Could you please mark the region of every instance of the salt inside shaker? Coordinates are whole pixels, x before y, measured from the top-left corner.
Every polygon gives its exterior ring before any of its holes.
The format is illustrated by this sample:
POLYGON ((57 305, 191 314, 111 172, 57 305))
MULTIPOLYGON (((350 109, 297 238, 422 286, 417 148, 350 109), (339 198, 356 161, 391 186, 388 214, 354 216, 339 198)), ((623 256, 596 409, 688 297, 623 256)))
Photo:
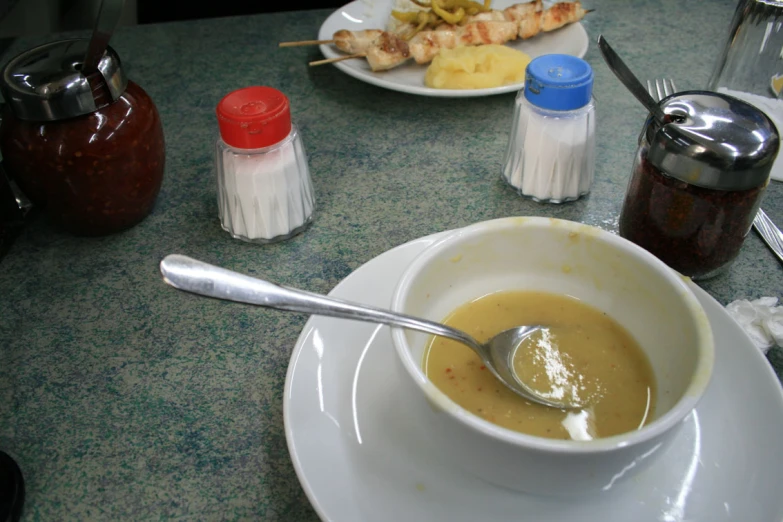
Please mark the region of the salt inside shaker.
POLYGON ((539 202, 559 203, 576 200, 590 191, 594 177, 595 153, 595 103, 592 96, 593 74, 591 66, 582 59, 569 55, 551 54, 532 59, 526 70, 525 88, 517 94, 513 122, 504 161, 503 178, 522 195, 539 202))
POLYGON ((780 140, 778 131, 770 119, 755 107, 736 98, 707 91, 685 91, 664 99, 660 105, 667 118, 662 124, 650 117, 644 125, 619 221, 619 235, 646 249, 683 275, 696 279, 706 279, 724 272, 736 257, 750 229, 769 179, 771 169, 778 152, 780 140))
POLYGON ((219 214, 222 227, 235 238, 254 243, 270 243, 287 239, 301 232, 311 223, 315 205, 308 163, 301 136, 291 120, 289 99, 275 88, 256 86, 236 90, 225 96, 216 107, 220 133, 216 146, 216 162, 219 214))

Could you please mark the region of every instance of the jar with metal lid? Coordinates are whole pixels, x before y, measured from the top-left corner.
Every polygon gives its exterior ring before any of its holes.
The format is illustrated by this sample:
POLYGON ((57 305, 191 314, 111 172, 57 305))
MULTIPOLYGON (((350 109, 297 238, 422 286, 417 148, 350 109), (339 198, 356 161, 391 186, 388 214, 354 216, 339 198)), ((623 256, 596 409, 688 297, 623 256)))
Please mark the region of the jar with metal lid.
POLYGON ((686 91, 666 98, 659 103, 667 117, 663 124, 648 118, 639 139, 639 144, 619 221, 619 233, 652 253, 682 274, 697 279, 705 279, 719 274, 729 267, 738 254, 758 209, 769 179, 770 171, 779 150, 779 133, 771 120, 757 108, 733 97, 705 91, 686 91))
POLYGON ((9 174, 35 205, 44 207, 55 223, 78 235, 103 235, 127 229, 141 221, 151 212, 163 179, 165 156, 163 129, 156 106, 144 90, 126 77, 116 52, 109 46, 94 72, 84 75, 82 65, 88 45, 87 39, 72 39, 41 45, 17 56, 3 67, 0 88, 6 102, 0 127, 0 151, 9 174))

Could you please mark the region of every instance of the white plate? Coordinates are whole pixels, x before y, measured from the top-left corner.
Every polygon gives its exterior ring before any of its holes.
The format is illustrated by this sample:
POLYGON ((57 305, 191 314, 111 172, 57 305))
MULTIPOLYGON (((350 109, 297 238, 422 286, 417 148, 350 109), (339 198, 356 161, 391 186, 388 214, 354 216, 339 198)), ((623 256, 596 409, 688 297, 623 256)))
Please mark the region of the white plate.
MULTIPOLYGON (((441 97, 477 97, 517 91, 524 87, 524 82, 495 88, 460 90, 435 89, 424 86, 425 65, 418 65, 413 62, 387 71, 372 72, 365 59, 353 59, 334 63, 340 70, 362 81, 392 90, 421 95, 441 97)), ((318 38, 322 40, 331 40, 335 31, 342 30, 385 29, 391 10, 391 0, 357 0, 340 8, 330 15, 320 28, 318 38)), ((506 44, 515 49, 525 52, 533 58, 545 54, 559 53, 583 57, 588 50, 588 36, 581 23, 574 23, 552 32, 540 34, 528 40, 518 40, 506 44)), ((325 58, 334 58, 345 55, 332 44, 319 46, 325 58)), ((522 0, 493 0, 493 9, 503 9, 522 0)))
MULTIPOLYGON (((692 287, 711 320, 717 346, 714 378, 705 396, 667 451, 652 466, 630 481, 621 482, 602 495, 570 501, 519 494, 481 481, 438 457, 420 421, 407 415, 405 405, 416 392, 398 367, 388 327, 313 316, 305 326, 293 352, 287 376, 284 397, 284 420, 290 455, 305 493, 322 519, 332 521, 463 521, 494 520, 639 522, 720 521, 766 522, 783 520, 783 454, 780 450, 780 435, 783 431, 783 391, 768 362, 720 305, 697 286, 692 287)), ((387 306, 404 267, 438 236, 430 236, 395 248, 363 265, 337 286, 329 295, 378 306, 387 306)))

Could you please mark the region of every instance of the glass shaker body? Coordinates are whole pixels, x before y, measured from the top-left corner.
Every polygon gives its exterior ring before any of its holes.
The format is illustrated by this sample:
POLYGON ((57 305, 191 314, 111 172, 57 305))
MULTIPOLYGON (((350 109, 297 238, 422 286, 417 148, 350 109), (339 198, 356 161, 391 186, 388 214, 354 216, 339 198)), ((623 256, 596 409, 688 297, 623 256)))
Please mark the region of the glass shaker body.
MULTIPOLYGON (((709 90, 736 97, 761 109, 779 129, 783 128, 783 0, 739 0, 734 15, 727 32, 724 46, 714 68, 706 87, 709 90)), ((772 178, 783 181, 783 158, 779 155, 771 171, 772 178)))
POLYGON ((221 99, 215 109, 220 133, 216 146, 217 191, 221 225, 233 238, 255 243, 271 243, 289 238, 304 230, 311 222, 315 205, 312 184, 304 146, 298 129, 292 123, 289 98, 277 89, 266 86, 251 86, 232 91, 221 99))
POLYGON ((519 194, 541 202, 559 203, 576 200, 589 192, 594 178, 595 148, 595 102, 592 96, 593 72, 589 64, 580 58, 562 54, 550 54, 537 57, 528 64, 525 73, 525 87, 516 97, 514 117, 504 161, 503 179, 517 190, 519 194))
POLYGON ((573 110, 554 110, 538 107, 525 98, 524 91, 520 91, 516 99, 512 128, 504 161, 503 179, 521 194, 538 202, 559 203, 573 201, 589 193, 594 179, 595 155, 595 102, 593 98, 584 106, 573 110))
POLYGON ((315 206, 312 186, 306 154, 301 137, 295 125, 291 125, 290 134, 279 143, 258 149, 244 149, 233 147, 218 137, 216 145, 216 163, 219 215, 222 228, 234 238, 253 243, 271 243, 287 239, 303 231, 311 222, 315 206))
MULTIPOLYGON (((781 91, 781 84, 775 82, 783 82, 783 57, 780 52, 783 47, 783 0, 739 0, 734 15, 727 32, 723 48, 708 82, 707 89, 716 91, 723 89, 776 99, 781 91)), ((731 91, 727 94, 734 95, 731 91)))
POLYGON ((619 220, 619 234, 646 249, 678 272, 695 280, 705 279, 718 275, 727 269, 738 255, 758 209, 766 185, 744 190, 720 190, 695 186, 670 176, 650 163, 648 159, 649 144, 643 139, 637 151, 631 176, 619 220))

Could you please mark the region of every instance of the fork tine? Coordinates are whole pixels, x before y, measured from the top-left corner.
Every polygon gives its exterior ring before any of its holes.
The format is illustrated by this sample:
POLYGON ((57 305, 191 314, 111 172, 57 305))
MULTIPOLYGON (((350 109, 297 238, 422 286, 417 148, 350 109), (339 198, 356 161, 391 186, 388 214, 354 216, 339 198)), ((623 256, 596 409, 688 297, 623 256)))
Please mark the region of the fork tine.
POLYGON ((673 94, 676 92, 676 88, 674 83, 672 79, 664 78, 663 81, 663 87, 665 96, 668 96, 673 94))
POLYGON ((656 79, 657 98, 659 102, 661 100, 666 96, 665 85, 665 79, 661 81, 661 80, 656 79))
POLYGON ((668 78, 662 78, 664 79, 647 80, 647 90, 651 97, 657 102, 668 96, 669 96, 677 92, 677 89, 673 80, 668 78))

